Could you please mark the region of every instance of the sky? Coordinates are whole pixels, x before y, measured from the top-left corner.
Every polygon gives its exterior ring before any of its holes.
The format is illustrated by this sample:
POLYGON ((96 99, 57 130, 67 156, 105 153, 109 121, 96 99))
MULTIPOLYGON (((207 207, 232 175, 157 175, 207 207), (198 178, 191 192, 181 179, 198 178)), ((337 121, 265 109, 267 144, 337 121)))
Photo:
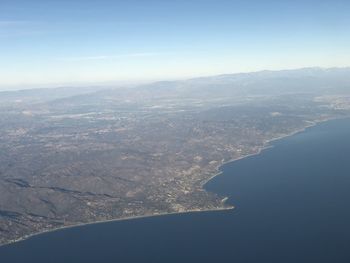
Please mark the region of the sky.
POLYGON ((0 88, 36 86, 128 82, 185 78, 210 75, 263 70, 267 69, 274 70, 315 66, 322 67, 350 67, 350 0, 178 0, 6 0, 0 0, 0 88))

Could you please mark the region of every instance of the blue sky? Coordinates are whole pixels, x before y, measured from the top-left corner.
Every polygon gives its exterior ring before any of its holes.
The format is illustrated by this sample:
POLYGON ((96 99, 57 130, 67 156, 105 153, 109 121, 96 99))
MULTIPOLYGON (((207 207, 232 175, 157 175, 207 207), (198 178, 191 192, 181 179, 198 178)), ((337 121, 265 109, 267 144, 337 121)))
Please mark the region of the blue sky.
POLYGON ((328 67, 337 67, 350 66, 350 1, 332 0, 247 0, 243 1, 209 0, 113 0, 0 0, 0 87, 40 85, 59 85, 89 83, 107 83, 121 81, 136 81, 180 78, 227 73, 253 71, 265 69, 281 69, 313 66, 328 67))

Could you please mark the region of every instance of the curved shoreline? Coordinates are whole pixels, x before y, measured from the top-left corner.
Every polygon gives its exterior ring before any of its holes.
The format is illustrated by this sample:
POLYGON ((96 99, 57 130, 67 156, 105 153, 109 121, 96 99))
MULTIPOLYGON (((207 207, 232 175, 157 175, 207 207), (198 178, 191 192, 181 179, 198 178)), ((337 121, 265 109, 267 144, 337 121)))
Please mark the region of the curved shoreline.
MULTIPOLYGON (((61 227, 43 231, 25 236, 21 238, 7 242, 7 243, 0 245, 0 247, 8 246, 13 244, 27 240, 33 237, 38 236, 44 234, 50 233, 67 229, 86 226, 91 225, 107 223, 114 222, 131 220, 135 220, 145 218, 159 217, 163 216, 172 215, 193 213, 210 212, 220 211, 233 210, 235 206, 228 206, 226 207, 221 207, 210 209, 197 209, 180 212, 176 212, 164 213, 145 215, 135 216, 126 217, 122 218, 112 219, 83 223, 74 224, 61 227)), ((226 201, 226 197, 221 200, 226 201)))
MULTIPOLYGON (((46 230, 28 235, 22 237, 14 240, 11 240, 3 244, 0 244, 0 247, 7 246, 11 245, 18 242, 24 241, 36 236, 44 234, 58 231, 76 227, 81 227, 89 225, 130 220, 136 220, 138 219, 155 217, 171 215, 192 213, 221 211, 230 210, 234 209, 234 206, 230 205, 225 207, 220 207, 209 209, 196 209, 179 212, 169 212, 162 213, 145 215, 135 216, 97 221, 85 223, 79 223, 46 230)), ((264 141, 262 146, 254 153, 249 154, 238 157, 227 161, 223 161, 216 167, 217 173, 205 180, 200 184, 202 189, 206 191, 204 188, 205 184, 217 176, 222 174, 221 167, 227 164, 246 158, 260 154, 263 151, 269 148, 273 147, 272 142, 286 138, 305 131, 307 129, 327 121, 339 119, 346 119, 350 117, 346 116, 345 117, 331 118, 310 122, 310 124, 300 129, 294 131, 290 133, 283 135, 264 141)), ((222 199, 223 205, 227 200, 227 196, 222 199)))
MULTIPOLYGON (((284 139, 305 131, 307 129, 315 126, 321 123, 337 119, 343 119, 341 118, 329 118, 331 119, 319 120, 312 122, 310 122, 310 125, 308 125, 300 129, 294 131, 290 133, 283 135, 264 141, 262 146, 257 151, 257 152, 245 155, 235 158, 231 159, 227 161, 222 161, 222 163, 216 168, 217 172, 212 176, 208 179, 202 182, 200 187, 204 188, 205 184, 206 184, 211 180, 217 176, 222 174, 222 172, 221 167, 222 167, 227 164, 244 159, 250 157, 258 155, 263 151, 273 147, 273 145, 270 145, 272 142, 284 139)), ((347 118, 349 117, 344 117, 347 118)))

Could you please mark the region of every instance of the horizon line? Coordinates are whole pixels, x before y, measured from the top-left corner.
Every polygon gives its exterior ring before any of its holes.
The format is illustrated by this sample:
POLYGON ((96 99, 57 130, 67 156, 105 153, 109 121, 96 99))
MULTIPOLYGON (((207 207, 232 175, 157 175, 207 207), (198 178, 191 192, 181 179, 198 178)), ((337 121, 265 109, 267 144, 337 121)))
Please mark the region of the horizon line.
POLYGON ((302 67, 298 67, 279 69, 266 69, 247 71, 241 71, 228 73, 224 73, 201 75, 189 77, 172 77, 164 78, 146 79, 110 80, 91 82, 76 81, 61 83, 36 83, 20 84, 0 85, 0 92, 11 92, 27 90, 52 89, 67 88, 99 87, 100 85, 102 89, 104 87, 109 87, 118 85, 125 86, 136 86, 144 84, 152 84, 161 82, 174 81, 186 81, 204 78, 219 77, 227 76, 231 75, 250 74, 266 72, 275 72, 292 71, 312 69, 329 70, 342 70, 350 69, 350 65, 348 66, 336 66, 326 67, 316 66, 302 67), (21 86, 25 86, 28 88, 18 88, 21 86))

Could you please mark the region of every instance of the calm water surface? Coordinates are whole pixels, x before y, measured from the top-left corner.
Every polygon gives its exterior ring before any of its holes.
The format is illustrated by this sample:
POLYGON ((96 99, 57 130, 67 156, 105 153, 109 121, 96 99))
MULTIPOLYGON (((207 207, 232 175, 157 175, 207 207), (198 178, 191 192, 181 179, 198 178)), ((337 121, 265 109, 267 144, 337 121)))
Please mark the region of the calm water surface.
POLYGON ((236 206, 235 210, 172 215, 98 224, 73 228, 40 235, 25 241, 5 246, 0 248, 0 262, 44 263, 94 262, 98 263, 121 262, 185 262, 290 263, 308 263, 313 262, 326 263, 350 262, 350 120, 336 120, 320 124, 296 135, 274 142, 272 147, 259 154, 222 166, 223 174, 210 181, 206 186, 207 190, 229 197, 229 202, 236 206))

